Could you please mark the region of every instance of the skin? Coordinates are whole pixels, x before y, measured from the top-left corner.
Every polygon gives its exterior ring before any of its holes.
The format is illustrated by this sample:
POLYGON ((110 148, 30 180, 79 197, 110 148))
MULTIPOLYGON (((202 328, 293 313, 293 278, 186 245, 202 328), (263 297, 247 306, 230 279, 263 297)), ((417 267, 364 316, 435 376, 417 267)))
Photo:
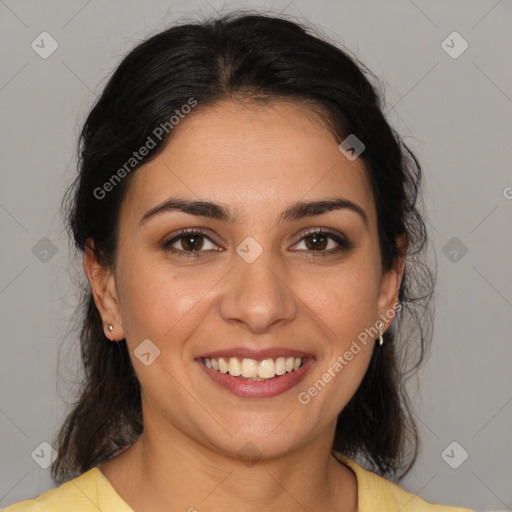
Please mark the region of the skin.
MULTIPOLYGON (((118 493, 134 510, 156 511, 185 510, 212 511, 226 509, 249 511, 357 510, 357 480, 351 469, 335 460, 330 454, 337 416, 356 391, 368 367, 375 341, 371 340, 306 406, 297 401, 297 394, 308 389, 349 348, 353 340, 396 303, 404 268, 405 241, 397 240, 403 254, 391 271, 382 273, 374 198, 362 159, 350 161, 339 151, 337 139, 311 110, 292 102, 273 102, 265 105, 225 100, 213 107, 194 111, 174 129, 172 139, 159 156, 136 171, 121 208, 118 253, 114 268, 103 268, 88 249, 83 262, 109 340, 108 323, 114 326, 114 340, 126 338, 134 368, 141 383, 144 433, 130 448, 99 467, 118 493), (276 397, 264 399, 240 398, 212 383, 193 359, 208 351, 239 346, 296 348, 314 354, 316 362, 300 385, 276 397), (139 225, 144 213, 174 195, 223 203, 241 214, 237 225, 174 211, 158 215, 139 225), (360 206, 367 215, 367 227, 358 214, 346 208, 278 225, 279 214, 293 201, 325 199, 344 196, 360 206), (219 249, 203 257, 178 257, 160 243, 177 235, 181 229, 194 227, 206 232, 212 241, 203 238, 202 250, 219 249), (326 257, 314 256, 315 248, 302 237, 307 228, 328 228, 344 234, 355 247, 326 257), (150 339, 161 350, 160 356, 147 367, 132 353, 143 339, 150 339), (235 249, 249 235, 262 246, 263 253, 249 265, 235 249), (252 466, 236 456, 248 441, 257 448, 260 459, 252 466)), ((175 250, 192 251, 183 239, 172 244, 175 250)), ((324 253, 339 245, 330 239, 324 253)), ((393 319, 388 315, 384 322, 384 332, 393 319)))

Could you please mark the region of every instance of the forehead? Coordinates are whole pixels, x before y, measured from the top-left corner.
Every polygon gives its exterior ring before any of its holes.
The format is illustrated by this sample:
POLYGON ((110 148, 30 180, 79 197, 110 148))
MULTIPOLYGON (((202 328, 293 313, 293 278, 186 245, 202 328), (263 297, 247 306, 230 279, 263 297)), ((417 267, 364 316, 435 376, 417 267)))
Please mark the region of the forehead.
POLYGON ((247 218, 247 212, 264 207, 268 210, 301 199, 308 200, 340 195, 357 202, 372 214, 373 196, 365 165, 360 158, 350 162, 338 149, 339 142, 317 114, 310 109, 294 102, 278 101, 262 104, 233 101, 224 101, 201 110, 200 105, 174 128, 171 139, 156 158, 136 171, 125 200, 131 211, 142 213, 172 195, 179 195, 193 199, 210 199, 229 204, 242 222, 247 218))

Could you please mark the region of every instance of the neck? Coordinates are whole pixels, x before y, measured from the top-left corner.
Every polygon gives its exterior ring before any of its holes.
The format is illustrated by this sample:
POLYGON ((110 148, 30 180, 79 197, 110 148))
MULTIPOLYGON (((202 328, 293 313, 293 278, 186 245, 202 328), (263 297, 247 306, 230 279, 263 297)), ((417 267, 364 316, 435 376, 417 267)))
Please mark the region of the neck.
POLYGON ((133 446, 100 468, 119 494, 135 511, 158 512, 165 510, 178 510, 204 512, 224 509, 241 510, 245 512, 276 511, 299 511, 334 510, 342 512, 357 512, 357 481, 353 472, 330 455, 334 428, 294 451, 275 458, 268 458, 257 452, 257 448, 246 445, 238 454, 240 459, 205 446, 167 423, 164 428, 155 421, 145 422, 144 432, 133 446))

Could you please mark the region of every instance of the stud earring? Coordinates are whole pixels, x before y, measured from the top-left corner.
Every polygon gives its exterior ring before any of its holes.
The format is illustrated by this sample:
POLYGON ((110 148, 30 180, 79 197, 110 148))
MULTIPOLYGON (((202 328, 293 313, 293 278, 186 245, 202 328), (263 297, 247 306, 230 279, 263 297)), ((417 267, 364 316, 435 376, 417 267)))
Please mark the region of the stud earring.
POLYGON ((383 322, 379 320, 377 323, 377 327, 379 331, 379 345, 382 346, 383 344, 383 326, 384 326, 383 322))
POLYGON ((114 328, 112 324, 108 324, 108 326, 107 326, 110 332, 111 336, 111 341, 115 341, 113 339, 114 328))

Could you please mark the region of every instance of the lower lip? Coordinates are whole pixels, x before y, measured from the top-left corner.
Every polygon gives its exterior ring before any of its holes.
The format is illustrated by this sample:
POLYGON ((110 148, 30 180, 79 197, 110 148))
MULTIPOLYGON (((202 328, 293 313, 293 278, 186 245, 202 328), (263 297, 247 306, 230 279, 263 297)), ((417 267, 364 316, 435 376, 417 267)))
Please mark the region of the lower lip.
POLYGON ((271 379, 267 381, 249 381, 240 379, 232 376, 228 373, 223 373, 206 367, 202 359, 195 359, 201 368, 214 382, 238 396, 248 398, 268 398, 280 395, 291 389, 299 383, 314 363, 314 358, 307 358, 303 365, 299 369, 271 379))

